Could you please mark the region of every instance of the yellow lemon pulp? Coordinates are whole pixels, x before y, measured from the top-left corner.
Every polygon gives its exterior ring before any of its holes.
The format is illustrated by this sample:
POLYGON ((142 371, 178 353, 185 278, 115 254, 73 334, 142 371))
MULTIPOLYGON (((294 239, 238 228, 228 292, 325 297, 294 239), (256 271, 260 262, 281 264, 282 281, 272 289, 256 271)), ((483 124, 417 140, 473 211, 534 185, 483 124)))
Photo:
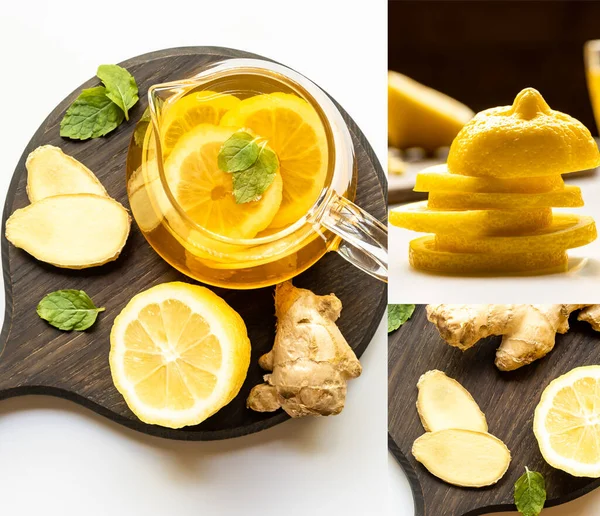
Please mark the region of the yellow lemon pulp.
POLYGON ((217 163, 218 154, 223 144, 236 130, 232 128, 205 124, 201 124, 190 131, 180 140, 165 163, 165 174, 170 188, 178 203, 191 219, 205 229, 220 235, 232 238, 252 238, 270 225, 279 210, 282 199, 282 180, 279 171, 272 183, 258 200, 240 204, 236 203, 233 193, 233 183, 232 174, 220 170, 217 163))
POLYGON ((292 94, 280 93, 272 93, 251 97, 242 101, 233 109, 227 112, 220 121, 223 127, 248 128, 261 137, 267 140, 270 148, 276 153, 279 160, 281 176, 283 181, 283 198, 278 212, 270 224, 271 228, 282 228, 295 222, 307 213, 318 198, 325 184, 328 168, 328 148, 325 130, 317 113, 308 102, 292 94))
POLYGON ((454 137, 458 134, 460 130, 474 115, 473 111, 463 104, 446 95, 425 86, 399 73, 390 71, 388 75, 388 139, 390 144, 398 148, 421 147, 427 150, 434 150, 439 147, 450 145, 454 137))
POLYGON ((544 459, 552 466, 575 476, 596 478, 600 477, 600 366, 587 366, 576 368, 554 380, 547 386, 535 411, 533 428, 544 459))
POLYGON ((110 369, 115 385, 131 409, 143 422, 175 428, 198 424, 219 410, 237 395, 245 379, 250 359, 250 345, 244 323, 240 316, 213 292, 203 287, 177 282, 158 285, 135 296, 116 318, 111 333, 110 369))
POLYGON ((217 125, 225 113, 239 104, 240 99, 232 95, 208 91, 201 91, 189 94, 177 100, 171 105, 163 107, 163 120, 161 124, 161 137, 163 155, 166 159, 181 137, 200 124, 206 123, 217 125))

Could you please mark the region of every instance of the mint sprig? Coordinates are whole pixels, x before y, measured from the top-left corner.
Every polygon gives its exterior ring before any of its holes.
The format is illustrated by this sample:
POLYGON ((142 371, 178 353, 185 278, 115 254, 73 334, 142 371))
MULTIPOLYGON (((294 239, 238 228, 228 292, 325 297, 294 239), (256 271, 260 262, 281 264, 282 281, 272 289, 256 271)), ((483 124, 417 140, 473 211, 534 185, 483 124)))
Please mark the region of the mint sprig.
POLYGON ((414 312, 415 306, 414 304, 388 304, 388 333, 396 330, 410 318, 414 312))
POLYGON ((98 69, 98 76, 106 85, 85 89, 80 94, 66 112, 60 124, 60 136, 68 138, 82 140, 104 136, 118 127, 129 114, 129 110, 138 100, 138 89, 134 78, 123 68, 116 65, 101 65, 98 69))
POLYGON ((259 144, 256 138, 244 131, 238 131, 225 141, 220 150, 217 160, 220 169, 233 174, 233 194, 237 204, 258 201, 262 195, 273 182, 279 165, 278 159, 275 153, 267 147, 266 142, 259 144))
POLYGON ((104 83, 106 90, 106 96, 116 104, 123 112, 126 120, 129 120, 128 110, 132 108, 138 100, 138 88, 135 79, 126 69, 116 65, 99 65, 96 76, 104 83))
POLYGON ((543 476, 539 472, 531 471, 526 466, 525 473, 516 481, 514 489, 514 498, 517 509, 523 516, 538 516, 541 512, 544 506, 546 499, 545 481, 543 476))
POLYGON ((48 294, 41 300, 37 307, 37 312, 39 316, 53 326, 61 330, 68 331, 72 330, 83 331, 93 325, 96 320, 98 313, 106 310, 103 307, 99 308, 95 306, 92 300, 84 291, 69 289, 55 291, 48 294))

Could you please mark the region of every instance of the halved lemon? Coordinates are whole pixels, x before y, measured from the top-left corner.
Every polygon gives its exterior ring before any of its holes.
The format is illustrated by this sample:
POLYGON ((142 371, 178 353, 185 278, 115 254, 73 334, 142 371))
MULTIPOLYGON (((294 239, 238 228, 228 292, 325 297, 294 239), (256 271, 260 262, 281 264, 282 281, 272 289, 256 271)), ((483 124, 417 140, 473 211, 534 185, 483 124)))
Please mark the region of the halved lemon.
POLYGON ((198 125, 204 123, 218 125, 223 115, 240 103, 240 99, 232 95, 209 91, 199 91, 180 98, 171 105, 164 108, 164 118, 161 127, 163 151, 163 156, 167 157, 182 136, 198 125))
POLYGON ((574 476, 600 478, 600 366, 595 365, 576 368, 552 381, 543 392, 535 413, 533 427, 542 455, 549 464, 574 476))
POLYGON ((174 281, 156 286, 134 296, 116 318, 110 334, 111 347, 109 359, 112 377, 117 390, 123 395, 130 409, 144 422, 174 428, 198 424, 229 403, 238 393, 246 377, 250 359, 250 343, 243 320, 225 301, 206 288, 174 281))
POLYGON ((237 130, 230 128, 207 124, 201 124, 182 137, 165 163, 165 172, 168 184, 178 203, 191 219, 204 228, 217 234, 233 238, 251 238, 270 225, 280 207, 282 199, 282 180, 280 174, 276 174, 275 179, 259 200, 240 204, 236 203, 233 193, 233 183, 232 174, 220 170, 217 163, 217 158, 222 145, 237 130))
POLYGON ((249 128, 258 135, 267 140, 270 147, 278 156, 283 183, 283 197, 280 209, 271 224, 271 228, 281 228, 293 223, 305 215, 316 201, 324 186, 328 168, 328 151, 326 133, 318 114, 308 102, 292 94, 280 93, 273 93, 254 96, 244 100, 224 115, 220 122, 222 126, 249 128))

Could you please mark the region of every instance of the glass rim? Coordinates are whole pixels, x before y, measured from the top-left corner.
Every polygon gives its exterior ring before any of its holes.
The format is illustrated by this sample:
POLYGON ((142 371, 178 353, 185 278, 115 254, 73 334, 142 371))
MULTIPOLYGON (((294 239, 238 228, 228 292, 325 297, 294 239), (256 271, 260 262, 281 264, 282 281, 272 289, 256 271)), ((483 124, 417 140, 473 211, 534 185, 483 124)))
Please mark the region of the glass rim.
POLYGON ((325 210, 334 192, 332 186, 336 178, 341 175, 346 167, 352 167, 354 158, 353 144, 349 129, 338 108, 327 94, 313 82, 301 74, 285 66, 268 60, 252 58, 232 58, 210 64, 203 70, 189 79, 174 81, 153 85, 148 89, 148 104, 150 109, 158 156, 157 164, 162 185, 169 201, 187 224, 211 239, 228 244, 240 246, 255 246, 271 243, 292 235, 307 224, 317 222, 325 210), (170 188, 164 172, 161 144, 158 140, 158 115, 154 98, 159 91, 171 90, 182 90, 175 93, 176 98, 182 97, 190 90, 200 85, 201 81, 240 74, 266 76, 284 83, 303 98, 319 107, 324 117, 317 111, 326 131, 330 132, 333 145, 333 165, 329 183, 322 190, 320 194, 306 214, 290 225, 269 235, 256 238, 235 238, 224 236, 209 230, 192 220, 178 203, 170 188), (273 77, 273 73, 282 77, 273 77))

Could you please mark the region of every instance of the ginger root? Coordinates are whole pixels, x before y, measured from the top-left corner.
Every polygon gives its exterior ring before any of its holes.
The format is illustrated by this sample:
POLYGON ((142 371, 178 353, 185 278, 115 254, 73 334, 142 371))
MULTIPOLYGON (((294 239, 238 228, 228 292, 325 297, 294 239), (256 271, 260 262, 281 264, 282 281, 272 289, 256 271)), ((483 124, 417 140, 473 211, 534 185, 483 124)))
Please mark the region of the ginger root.
POLYGON ((248 408, 261 412, 271 412, 281 408, 292 417, 336 415, 344 408, 348 380, 361 375, 361 365, 335 323, 341 313, 342 303, 334 294, 319 296, 308 290, 294 287, 289 280, 277 286, 275 292, 275 302, 277 322, 277 330, 273 349, 259 359, 259 365, 271 373, 264 376, 265 383, 255 386, 251 391, 247 400, 248 408))
POLYGON ((600 329, 600 308, 596 305, 570 304, 538 305, 513 304, 509 305, 492 304, 466 305, 439 304, 427 306, 427 318, 435 324, 441 336, 447 343, 464 351, 474 345, 481 339, 494 335, 503 335, 502 342, 496 353, 495 365, 502 371, 511 371, 528 364, 544 356, 554 348, 556 333, 564 334, 569 330, 568 319, 572 311, 587 307, 579 316, 579 319, 590 322, 595 330, 600 329))
POLYGON ((503 477, 509 466, 511 458, 510 452, 503 442, 489 433, 479 432, 462 429, 446 429, 438 431, 425 433, 414 442, 412 449, 413 456, 421 463, 434 475, 444 481, 457 486, 478 488, 494 484, 503 477))
POLYGON ((433 475, 450 484, 466 487, 482 487, 494 484, 506 474, 511 458, 511 453, 502 441, 489 433, 485 416, 471 395, 460 383, 437 370, 431 370, 421 376, 417 385, 419 391, 417 403, 417 409, 422 423, 427 433, 416 439, 413 445, 412 452, 415 459, 424 465, 433 475))
POLYGON ((417 408, 424 429, 428 432, 432 432, 454 428, 459 428, 481 432, 487 432, 488 428, 485 416, 469 392, 457 381, 447 376, 444 372, 437 370, 431 370, 421 376, 417 385, 418 389, 417 408))
POLYGON ((14 212, 6 221, 6 238, 16 247, 23 249, 37 259, 62 268, 79 269, 102 265, 117 258, 125 244, 129 233, 131 219, 127 211, 121 204, 109 197, 87 194, 74 194, 49 197, 14 212))
POLYGON ((50 145, 45 145, 37 148, 30 153, 26 161, 26 166, 28 174, 27 183, 27 192, 30 202, 35 202, 51 196, 68 194, 87 193, 102 196, 108 196, 107 192, 92 171, 74 158, 64 153, 60 148, 50 145))

